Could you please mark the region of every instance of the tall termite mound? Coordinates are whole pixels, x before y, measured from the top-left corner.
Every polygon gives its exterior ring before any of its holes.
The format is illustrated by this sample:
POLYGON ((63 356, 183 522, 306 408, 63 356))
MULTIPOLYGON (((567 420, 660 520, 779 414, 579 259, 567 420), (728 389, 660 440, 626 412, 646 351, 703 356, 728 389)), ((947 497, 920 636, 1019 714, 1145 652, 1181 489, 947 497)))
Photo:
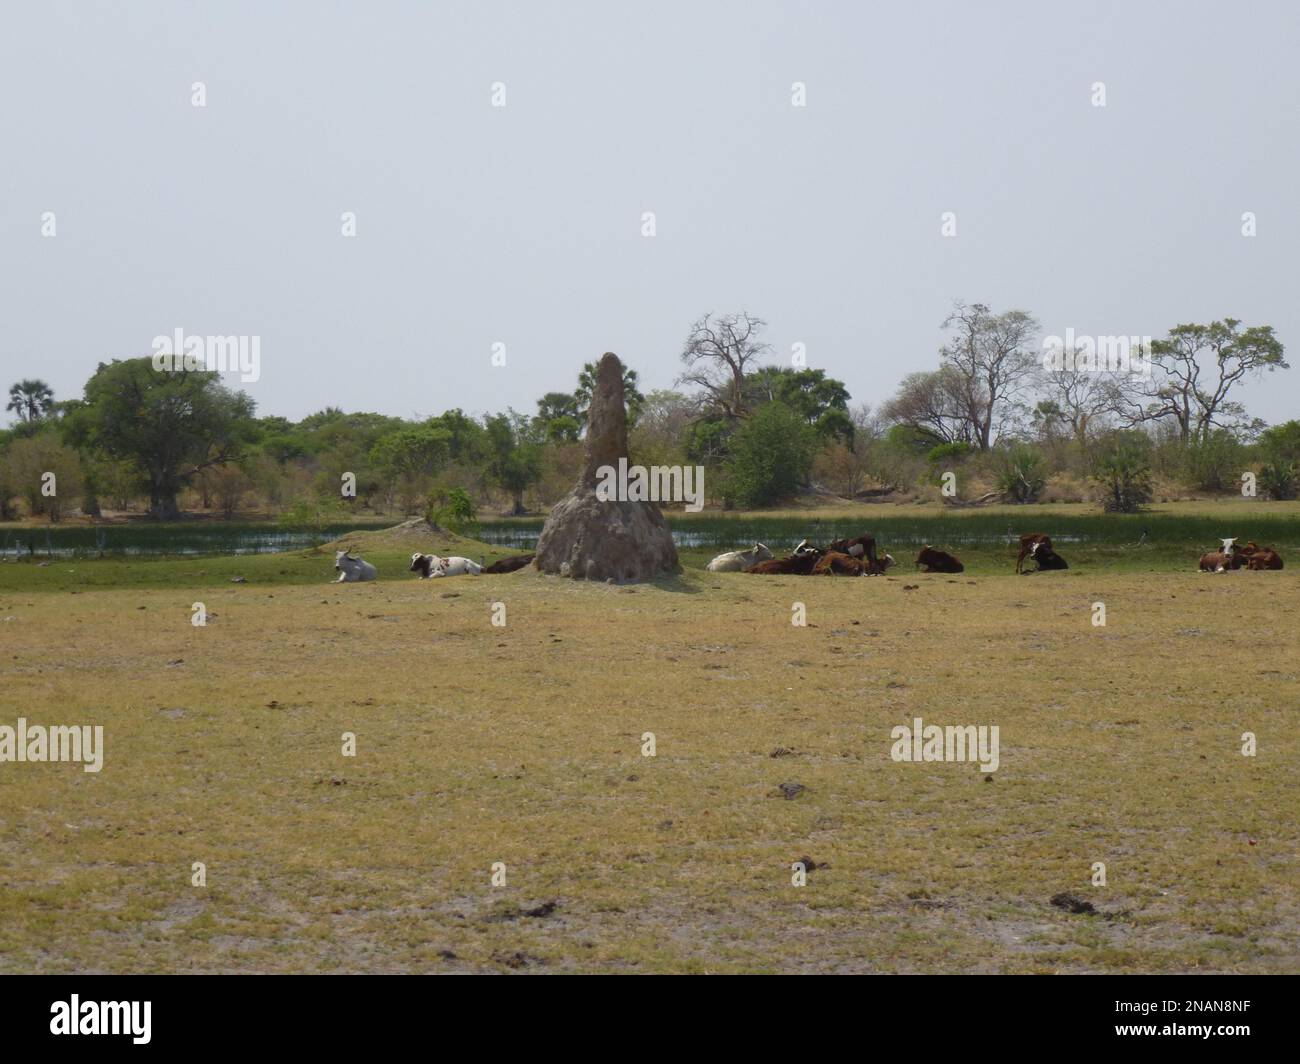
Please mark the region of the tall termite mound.
POLYGON ((644 581, 678 569, 677 553, 667 524, 656 503, 599 498, 596 489, 602 467, 618 468, 619 459, 629 455, 622 364, 615 354, 605 353, 598 364, 595 385, 589 409, 584 469, 576 486, 551 510, 538 541, 535 564, 541 571, 579 579, 625 582, 644 581))

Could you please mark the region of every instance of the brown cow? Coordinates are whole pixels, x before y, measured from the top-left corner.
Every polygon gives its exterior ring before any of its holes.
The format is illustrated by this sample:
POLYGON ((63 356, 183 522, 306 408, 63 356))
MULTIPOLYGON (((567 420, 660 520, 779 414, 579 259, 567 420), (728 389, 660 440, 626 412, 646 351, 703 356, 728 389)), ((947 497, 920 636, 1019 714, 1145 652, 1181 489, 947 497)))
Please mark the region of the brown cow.
POLYGON ((856 537, 837 540, 828 545, 827 552, 843 553, 859 559, 867 559, 866 572, 872 575, 883 573, 893 560, 888 554, 878 558, 875 538, 869 534, 863 534, 856 537))
POLYGON ((1027 556, 1034 554, 1039 547, 1045 547, 1051 552, 1052 542, 1048 535, 1040 533, 1031 533, 1020 536, 1020 548, 1016 563, 1015 570, 1017 574, 1021 573, 1024 560, 1027 556))
POLYGON ((869 534, 863 534, 856 537, 834 541, 825 549, 827 553, 841 553, 860 559, 866 558, 865 572, 869 575, 883 574, 888 567, 894 564, 894 559, 888 554, 878 556, 875 538, 869 534))
POLYGON ((825 554, 818 559, 812 571, 814 575, 839 575, 860 576, 866 573, 867 563, 849 554, 833 551, 825 554))
POLYGON ((1272 548, 1265 547, 1257 549, 1248 556, 1247 567, 1251 571, 1280 570, 1284 568, 1281 556, 1272 548))
POLYGON ((1231 569, 1236 570, 1244 567, 1248 568, 1251 557, 1257 552, 1269 548, 1262 548, 1254 541, 1249 541, 1243 546, 1237 544, 1233 538, 1230 552, 1232 557, 1231 569))
POLYGON ((937 550, 928 545, 923 545, 916 559, 915 566, 925 566, 924 571, 928 573, 960 573, 964 571, 964 566, 955 556, 943 551, 937 550))
POLYGON ((1232 554, 1219 551, 1203 554, 1199 561, 1199 572, 1220 572, 1231 571, 1234 567, 1232 554))
POLYGON ((821 551, 807 550, 807 551, 783 558, 765 560, 743 571, 750 574, 769 575, 810 575, 821 557, 821 551))
POLYGON ((529 565, 536 555, 531 554, 505 557, 482 569, 482 574, 502 574, 514 572, 529 565))

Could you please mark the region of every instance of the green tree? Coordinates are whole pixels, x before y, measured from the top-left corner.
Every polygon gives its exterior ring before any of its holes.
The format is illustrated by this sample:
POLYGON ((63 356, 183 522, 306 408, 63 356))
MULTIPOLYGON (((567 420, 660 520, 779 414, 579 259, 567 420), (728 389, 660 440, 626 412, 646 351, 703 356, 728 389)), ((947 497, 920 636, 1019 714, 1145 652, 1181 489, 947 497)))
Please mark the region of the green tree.
POLYGON ((24 379, 10 387, 7 409, 18 416, 20 435, 30 435, 39 423, 52 411, 54 404, 52 389, 43 381, 36 379, 24 379))
POLYGON ((740 424, 731 439, 725 470, 725 487, 728 498, 743 507, 751 508, 771 505, 793 494, 807 481, 816 448, 816 431, 798 414, 781 402, 770 402, 761 406, 740 424))
POLYGON ((1181 324, 1170 330, 1166 338, 1151 343, 1151 377, 1135 389, 1122 391, 1118 397, 1128 422, 1169 421, 1176 425, 1182 445, 1207 441, 1218 428, 1240 429, 1251 424, 1241 403, 1231 398, 1234 389, 1242 382, 1267 371, 1290 368, 1284 359, 1284 349, 1270 325, 1242 328, 1239 320, 1228 318, 1205 325, 1181 324))
POLYGON ((45 515, 51 523, 56 523, 81 502, 84 485, 80 459, 76 451, 60 443, 57 434, 49 431, 42 431, 31 437, 15 440, 8 449, 5 458, 12 479, 26 502, 30 515, 45 515))
POLYGON ((1238 487, 1240 474, 1245 465, 1242 446, 1232 433, 1225 429, 1218 429, 1203 437, 1195 437, 1187 443, 1185 457, 1187 479, 1194 486, 1204 491, 1221 492, 1238 487))
POLYGON ((781 402, 800 416, 817 431, 818 436, 826 440, 837 439, 851 446, 853 441, 854 425, 848 413, 849 392, 842 382, 826 376, 821 369, 796 369, 767 365, 754 373, 746 381, 748 405, 752 408, 767 402, 781 402))
MULTIPOLYGON (((572 413, 580 422, 585 424, 595 384, 597 363, 588 361, 582 368, 574 394, 575 407, 572 413)), ((637 371, 624 365, 623 380, 624 398, 628 424, 631 428, 636 424, 645 401, 639 389, 637 371)))
POLYGON ((220 383, 218 373, 206 371, 156 370, 148 357, 102 363, 86 385, 84 401, 69 405, 65 431, 72 443, 97 450, 111 458, 130 460, 136 466, 147 486, 152 517, 172 520, 179 515, 175 497, 200 471, 236 460, 253 434, 253 402, 247 395, 230 391, 220 383))
POLYGON ((523 503, 523 492, 540 479, 542 471, 541 448, 526 432, 526 419, 512 412, 487 418, 485 422, 488 444, 487 470, 489 478, 512 497, 511 516, 527 513, 523 503))
POLYGON ((371 449, 370 460, 383 482, 389 486, 390 493, 400 495, 403 508, 409 514, 427 495, 434 476, 448 460, 450 453, 450 435, 445 429, 426 426, 416 428, 405 428, 381 437, 371 449))
POLYGON ((473 536, 477 534, 479 523, 475 506, 469 495, 464 489, 458 487, 448 490, 435 491, 430 495, 429 508, 426 516, 429 521, 460 535, 473 536))
POLYGON ((1287 462, 1300 461, 1300 420, 1291 420, 1267 429, 1260 435, 1258 442, 1260 449, 1269 459, 1287 462))

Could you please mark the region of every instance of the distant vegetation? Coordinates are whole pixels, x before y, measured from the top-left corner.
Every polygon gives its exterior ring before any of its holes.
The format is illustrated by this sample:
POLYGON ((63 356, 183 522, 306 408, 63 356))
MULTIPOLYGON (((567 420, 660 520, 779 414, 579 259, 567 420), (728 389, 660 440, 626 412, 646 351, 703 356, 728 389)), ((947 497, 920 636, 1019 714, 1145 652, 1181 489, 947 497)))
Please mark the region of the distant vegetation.
MULTIPOLYGON (((893 395, 854 400, 847 384, 799 363, 775 364, 763 321, 746 313, 703 316, 690 327, 680 354, 681 372, 674 389, 642 393, 634 368, 625 374, 633 460, 648 465, 702 465, 709 504, 726 509, 768 508, 800 496, 1021 503, 1092 501, 1115 513, 1133 513, 1151 501, 1241 492, 1243 474, 1253 475, 1259 499, 1293 499, 1300 487, 1300 420, 1269 427, 1249 414, 1238 398, 1242 382, 1288 367, 1273 329, 1226 319, 1205 325, 1180 324, 1149 347, 1150 373, 1101 372, 1067 357, 1061 367, 1044 368, 1036 320, 1025 312, 958 303, 948 319, 936 370, 906 376, 893 395)), ((216 373, 157 371, 147 357, 101 363, 78 398, 59 400, 39 378, 21 379, 8 392, 12 424, 0 433, 0 521, 137 513, 165 520, 196 511, 225 519, 270 517, 289 527, 318 528, 369 516, 425 516, 471 535, 480 516, 544 511, 569 488, 579 473, 594 364, 581 367, 572 391, 547 391, 531 414, 513 411, 471 415, 457 408, 420 421, 330 407, 297 421, 255 411, 251 398, 222 385, 216 373)))

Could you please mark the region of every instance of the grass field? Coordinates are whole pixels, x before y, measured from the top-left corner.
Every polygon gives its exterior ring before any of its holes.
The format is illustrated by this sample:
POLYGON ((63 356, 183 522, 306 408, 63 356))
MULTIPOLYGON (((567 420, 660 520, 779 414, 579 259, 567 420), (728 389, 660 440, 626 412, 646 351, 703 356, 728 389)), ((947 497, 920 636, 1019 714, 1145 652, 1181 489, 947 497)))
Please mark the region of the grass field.
POLYGON ((977 551, 965 575, 806 579, 705 574, 691 556, 680 578, 631 587, 580 584, 533 574, 420 582, 398 568, 413 547, 378 535, 357 540, 386 578, 375 584, 327 586, 333 558, 323 554, 0 566, 0 724, 104 724, 106 753, 98 775, 71 764, 0 764, 0 971, 491 971, 1272 972, 1300 970, 1300 623, 1297 572, 1198 575, 1158 544, 1131 565, 1135 547, 1069 552, 1071 571, 1013 578, 1005 546, 977 551), (991 776, 969 763, 892 761, 890 729, 913 721, 999 726, 1000 766, 991 776), (1096 914, 1069 914, 1049 901, 1066 890, 1094 904, 1096 914), (794 887, 790 864, 806 856, 819 866, 794 887), (193 602, 205 602, 208 626, 190 625, 193 602), (1242 732, 1257 736, 1257 756, 1242 756, 1242 732), (190 885, 194 861, 206 865, 206 887, 190 885), (806 605, 807 627, 791 626, 793 603, 806 605), (1091 886, 1093 863, 1106 864, 1107 886, 1091 886), (341 755, 343 732, 356 734, 356 757, 341 755), (506 603, 506 626, 492 626, 493 602, 506 603), (656 757, 642 756, 643 733, 655 733, 656 757), (1105 603, 1107 625, 1093 626, 1093 603, 1105 603), (505 886, 491 885, 494 862, 505 864, 505 886))

